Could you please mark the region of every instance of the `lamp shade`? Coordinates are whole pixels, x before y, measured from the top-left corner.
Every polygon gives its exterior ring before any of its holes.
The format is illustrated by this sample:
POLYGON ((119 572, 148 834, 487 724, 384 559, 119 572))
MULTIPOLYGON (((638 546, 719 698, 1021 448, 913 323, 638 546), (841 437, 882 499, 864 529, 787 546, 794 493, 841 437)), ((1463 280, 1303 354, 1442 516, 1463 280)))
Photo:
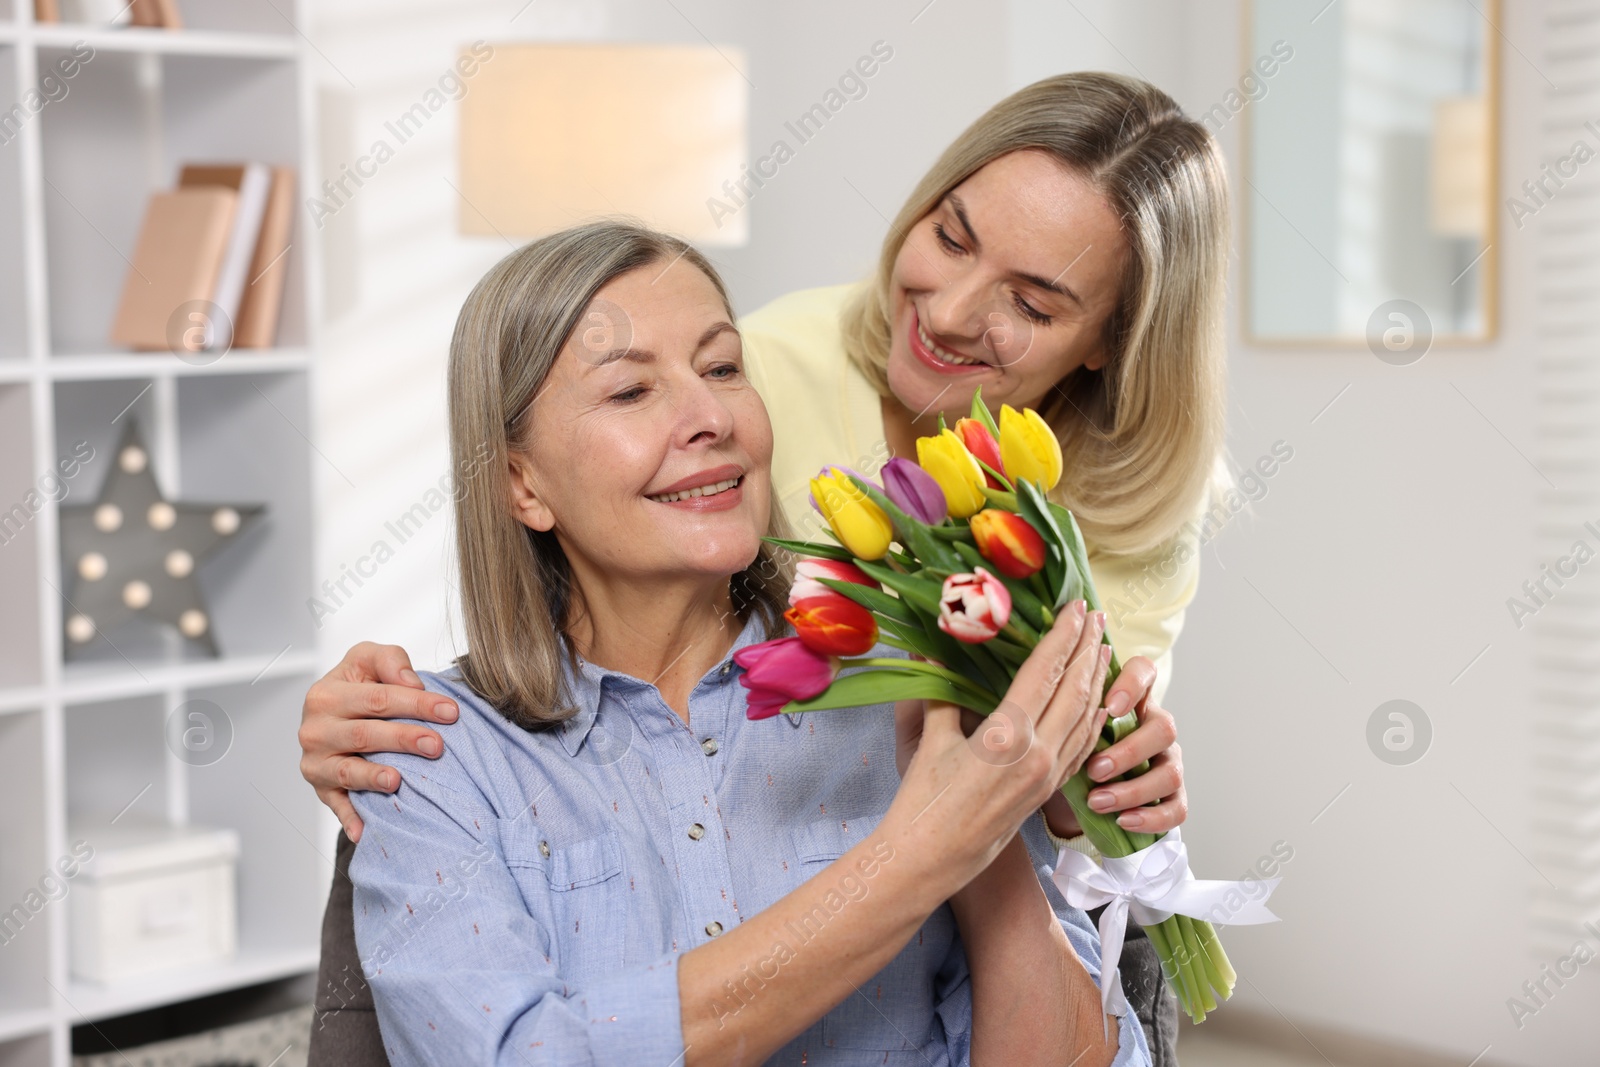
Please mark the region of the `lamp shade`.
POLYGON ((743 245, 748 239, 748 211, 727 212, 728 188, 738 189, 747 158, 748 83, 735 64, 744 62, 735 49, 687 45, 537 44, 495 44, 492 61, 483 63, 461 103, 459 153, 460 180, 459 229, 468 234, 536 237, 600 215, 628 215, 702 245, 743 245))

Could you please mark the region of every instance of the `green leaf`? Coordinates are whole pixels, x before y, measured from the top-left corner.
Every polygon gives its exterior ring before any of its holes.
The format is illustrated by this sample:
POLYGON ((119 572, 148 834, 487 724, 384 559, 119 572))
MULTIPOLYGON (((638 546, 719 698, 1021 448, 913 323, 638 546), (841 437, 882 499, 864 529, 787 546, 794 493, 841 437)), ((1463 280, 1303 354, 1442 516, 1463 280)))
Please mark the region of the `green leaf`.
POLYGON ((866 573, 897 594, 904 600, 937 616, 942 588, 942 583, 913 574, 902 573, 882 564, 870 561, 857 561, 857 565, 866 573))
POLYGON ((1015 513, 1019 512, 1019 508, 1016 493, 993 489, 986 486, 981 489, 990 506, 1015 513))
POLYGON ((981 385, 974 392, 972 400, 970 417, 982 423, 998 443, 1000 433, 997 423, 981 399, 981 385))
POLYGON ((926 671, 880 668, 839 676, 822 694, 804 701, 790 701, 783 709, 784 713, 816 711, 877 705, 904 699, 931 699, 948 701, 987 714, 999 705, 991 695, 969 689, 949 679, 926 671))
POLYGON ((1048 502, 1037 483, 1024 479, 1018 485, 1019 512, 1039 533, 1046 544, 1047 554, 1045 570, 1047 587, 1055 597, 1053 607, 1056 611, 1071 598, 1065 596, 1071 583, 1068 579, 1073 565, 1069 547, 1050 510, 1048 502))
POLYGON ((885 619, 880 621, 880 635, 885 642, 931 660, 939 660, 939 650, 937 643, 929 639, 928 635, 919 622, 911 623, 901 623, 894 620, 885 619))
POLYGON ((1001 472, 990 466, 981 459, 975 456, 973 457, 982 469, 982 470, 1009 489, 1013 489, 1013 484, 1011 480, 1001 472))
POLYGON ((932 536, 941 540, 954 542, 963 541, 971 543, 973 539, 970 526, 963 523, 949 525, 939 525, 927 527, 928 531, 932 536))
POLYGON ((770 537, 763 537, 763 540, 801 555, 843 561, 853 561, 854 557, 848 550, 838 546, 821 543, 770 537))
POLYGON ((859 604, 870 611, 894 620, 915 625, 918 621, 916 615, 907 604, 900 599, 883 591, 860 583, 836 579, 818 578, 822 584, 859 604))

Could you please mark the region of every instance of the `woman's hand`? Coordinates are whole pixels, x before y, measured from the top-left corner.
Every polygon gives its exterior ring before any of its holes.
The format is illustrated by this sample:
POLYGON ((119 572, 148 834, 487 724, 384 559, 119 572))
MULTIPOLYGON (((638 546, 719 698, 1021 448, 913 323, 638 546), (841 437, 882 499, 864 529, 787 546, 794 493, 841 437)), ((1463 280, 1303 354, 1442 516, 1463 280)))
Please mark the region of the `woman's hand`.
POLYGON ((443 751, 443 741, 435 731, 421 726, 383 722, 387 718, 417 718, 443 723, 455 722, 458 710, 454 700, 425 691, 403 648, 364 642, 352 647, 342 661, 307 691, 298 738, 303 751, 300 770, 321 801, 332 810, 352 841, 360 840, 362 822, 348 799, 348 790, 394 792, 401 782, 395 768, 369 762, 356 753, 405 752, 436 759, 443 751))
POLYGON ((897 706, 897 748, 904 767, 901 786, 885 820, 931 862, 930 874, 947 884, 949 896, 989 865, 1019 828, 1089 757, 1103 720, 1098 698, 1103 686, 1109 651, 1101 642, 1105 624, 1103 611, 1087 615, 1081 600, 1060 615, 1018 671, 1000 706, 969 739, 962 727, 962 709, 944 702, 903 702, 897 706), (961 833, 948 832, 959 822, 961 833))
MULTIPOLYGON (((1122 812, 1117 821, 1126 830, 1160 834, 1179 826, 1188 815, 1180 748, 1176 741, 1177 731, 1173 715, 1150 700, 1156 676, 1155 665, 1146 657, 1135 657, 1129 660, 1105 699, 1108 718, 1117 718, 1133 707, 1138 719, 1138 727, 1123 739, 1090 759, 1086 770, 1091 781, 1105 782, 1148 760, 1149 770, 1127 782, 1116 782, 1091 790, 1087 799, 1094 811, 1122 812)), ((1076 830, 1077 823, 1064 797, 1046 804, 1045 815, 1056 836, 1073 836, 1062 829, 1076 830)))

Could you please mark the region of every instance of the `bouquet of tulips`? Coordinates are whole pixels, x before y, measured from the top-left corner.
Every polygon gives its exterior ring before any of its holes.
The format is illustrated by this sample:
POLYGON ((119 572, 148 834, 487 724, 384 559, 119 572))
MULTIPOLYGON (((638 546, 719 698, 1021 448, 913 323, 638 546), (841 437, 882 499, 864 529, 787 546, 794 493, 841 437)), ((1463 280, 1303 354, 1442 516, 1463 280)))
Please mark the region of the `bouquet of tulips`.
MULTIPOLYGON (((1002 405, 998 426, 977 395, 970 416, 917 441, 917 463, 894 457, 882 468, 881 485, 847 468, 829 467, 811 481, 812 502, 838 544, 768 538, 801 556, 786 615, 797 635, 747 647, 736 654, 748 696, 748 717, 873 705, 904 699, 938 699, 987 715, 998 709, 1016 672, 1063 606, 1081 597, 1092 611, 1100 607, 1078 525, 1070 511, 1046 499, 1061 477, 1063 460, 1057 436, 1035 411, 1002 405), (880 641, 922 658, 910 659, 865 656, 880 641)), ((1237 978, 1210 923, 1183 913, 1145 926, 1173 992, 1196 1023, 1230 995, 1237 978)), ((1127 857, 1146 849, 1163 836, 1130 832, 1086 804, 1090 783, 1082 768, 1062 787, 1088 840, 1107 858, 1127 857)), ((1138 725, 1133 711, 1106 724, 1095 746, 1100 752, 1138 725)), ((1121 669, 1114 650, 1105 680, 1108 688, 1121 669)), ((1110 977, 1116 960, 1107 959, 1104 973, 1110 977)))

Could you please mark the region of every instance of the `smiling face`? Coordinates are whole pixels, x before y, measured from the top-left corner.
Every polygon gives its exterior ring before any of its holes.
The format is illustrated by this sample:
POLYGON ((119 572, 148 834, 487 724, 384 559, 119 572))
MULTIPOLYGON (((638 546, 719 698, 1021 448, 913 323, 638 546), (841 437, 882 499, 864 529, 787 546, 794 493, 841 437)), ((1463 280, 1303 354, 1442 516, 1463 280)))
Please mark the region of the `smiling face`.
POLYGON ((513 500, 518 519, 535 530, 553 530, 580 583, 601 579, 647 583, 682 578, 727 578, 753 562, 768 527, 772 434, 764 404, 745 376, 741 341, 717 288, 698 268, 658 263, 618 276, 599 290, 529 408, 530 429, 511 457, 513 500))
POLYGON ((886 373, 893 393, 913 414, 965 415, 975 389, 981 386, 986 405, 1040 406, 1057 383, 1080 365, 1095 371, 1105 365, 1104 328, 1118 301, 1129 250, 1117 217, 1107 200, 1080 174, 1039 150, 1020 150, 996 158, 963 181, 911 228, 895 261, 890 288, 891 343, 886 373))

